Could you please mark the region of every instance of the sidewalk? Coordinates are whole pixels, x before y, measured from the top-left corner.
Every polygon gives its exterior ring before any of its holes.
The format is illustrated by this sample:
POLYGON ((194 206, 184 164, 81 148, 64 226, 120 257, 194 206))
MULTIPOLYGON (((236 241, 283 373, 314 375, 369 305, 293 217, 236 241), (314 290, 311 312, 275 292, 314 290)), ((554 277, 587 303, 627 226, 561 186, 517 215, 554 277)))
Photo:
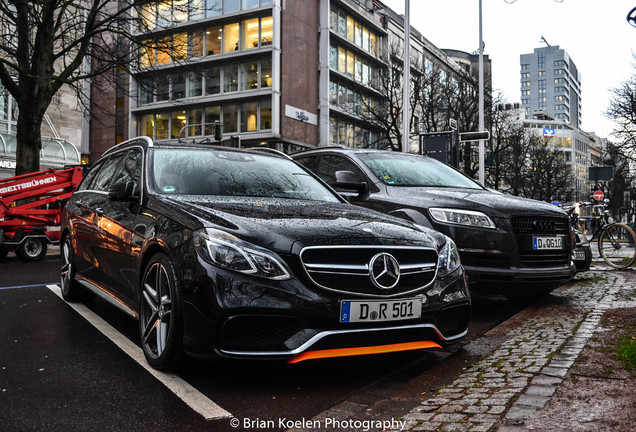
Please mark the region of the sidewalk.
POLYGON ((489 336, 504 337, 504 342, 469 368, 450 385, 442 389, 432 398, 427 399, 401 419, 407 420, 405 431, 489 431, 512 432, 533 430, 552 431, 596 431, 600 430, 623 431, 636 430, 636 378, 612 363, 611 354, 601 351, 605 348, 598 345, 598 340, 610 341, 614 338, 616 329, 611 321, 602 319, 606 313, 631 308, 626 317, 636 316, 636 271, 592 271, 579 274, 575 283, 566 285, 553 293, 548 300, 539 301, 510 320, 489 332, 489 336), (594 357, 595 368, 592 374, 585 370, 590 356, 594 357))

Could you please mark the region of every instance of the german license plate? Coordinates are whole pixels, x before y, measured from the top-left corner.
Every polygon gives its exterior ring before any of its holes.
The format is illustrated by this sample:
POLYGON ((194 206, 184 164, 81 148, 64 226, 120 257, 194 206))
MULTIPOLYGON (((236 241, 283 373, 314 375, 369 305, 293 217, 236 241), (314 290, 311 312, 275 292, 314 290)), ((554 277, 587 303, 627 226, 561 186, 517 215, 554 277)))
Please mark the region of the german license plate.
POLYGON ((340 322, 379 322, 394 321, 420 318, 422 313, 422 301, 418 298, 409 298, 411 299, 389 300, 347 301, 341 301, 341 309, 340 322))
POLYGON ((563 249, 563 237, 557 236, 552 236, 546 237, 548 236, 543 237, 535 236, 533 239, 533 250, 556 250, 563 249))

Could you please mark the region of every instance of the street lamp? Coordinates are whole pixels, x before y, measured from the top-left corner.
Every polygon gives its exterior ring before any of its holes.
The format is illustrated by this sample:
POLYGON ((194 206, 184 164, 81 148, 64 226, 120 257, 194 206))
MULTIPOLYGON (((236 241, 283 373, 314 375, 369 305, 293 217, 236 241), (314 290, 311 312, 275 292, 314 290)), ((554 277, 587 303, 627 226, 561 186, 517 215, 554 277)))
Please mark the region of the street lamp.
POLYGON ((410 0, 405 0, 404 29, 404 49, 403 72, 403 133, 402 152, 409 152, 410 148, 409 136, 410 132, 410 51, 410 0))
MULTIPOLYGON (((482 0, 479 0, 479 130, 480 132, 484 130, 484 82, 483 59, 483 44, 482 21, 482 0)), ((478 177, 480 182, 485 186, 485 143, 483 139, 479 139, 479 173, 478 177)))

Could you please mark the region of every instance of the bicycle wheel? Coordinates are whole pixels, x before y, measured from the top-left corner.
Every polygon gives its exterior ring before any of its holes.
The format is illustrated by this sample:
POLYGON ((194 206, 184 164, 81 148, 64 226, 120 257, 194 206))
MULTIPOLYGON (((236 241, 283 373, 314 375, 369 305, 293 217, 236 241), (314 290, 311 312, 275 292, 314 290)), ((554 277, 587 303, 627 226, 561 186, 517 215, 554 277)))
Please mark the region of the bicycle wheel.
POLYGON ((628 267, 633 264, 636 259, 636 235, 630 227, 622 223, 617 223, 610 224, 602 229, 599 237, 598 244, 599 253, 606 263, 611 266, 618 269, 623 269, 628 267))

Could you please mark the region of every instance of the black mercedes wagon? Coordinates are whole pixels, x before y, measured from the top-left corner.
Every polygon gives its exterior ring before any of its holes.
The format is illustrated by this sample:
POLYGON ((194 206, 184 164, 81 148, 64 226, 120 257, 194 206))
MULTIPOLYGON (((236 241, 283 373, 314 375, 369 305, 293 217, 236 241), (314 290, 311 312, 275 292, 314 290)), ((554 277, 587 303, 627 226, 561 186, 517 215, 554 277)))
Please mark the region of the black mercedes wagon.
POLYGON ((296 362, 312 359, 440 347, 464 337, 467 331, 470 303, 465 276, 453 241, 445 235, 405 220, 351 205, 310 172, 283 154, 197 145, 173 145, 153 143, 148 137, 132 139, 107 151, 86 176, 64 209, 61 238, 61 286, 64 299, 72 302, 90 292, 103 297, 138 320, 141 343, 147 361, 157 369, 172 369, 185 354, 244 358, 273 358, 296 362))
POLYGON ((512 298, 526 298, 549 292, 572 278, 576 271, 572 261, 573 235, 566 213, 551 204, 500 193, 485 188, 480 184, 450 167, 431 158, 413 154, 375 150, 335 148, 322 148, 294 154, 294 159, 304 165, 355 204, 397 216, 443 232, 455 241, 467 274, 470 289, 483 294, 502 294, 512 298))

